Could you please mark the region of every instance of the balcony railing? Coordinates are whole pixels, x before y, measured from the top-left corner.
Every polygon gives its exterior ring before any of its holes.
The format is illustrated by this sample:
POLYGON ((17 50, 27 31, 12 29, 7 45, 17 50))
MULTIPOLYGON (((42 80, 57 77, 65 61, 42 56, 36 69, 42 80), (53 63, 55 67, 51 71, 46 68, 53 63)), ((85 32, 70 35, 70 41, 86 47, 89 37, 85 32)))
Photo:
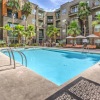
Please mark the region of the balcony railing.
POLYGON ((73 15, 77 14, 78 11, 69 11, 69 15, 73 15))
POLYGON ((57 24, 56 27, 59 28, 62 26, 59 24, 57 24))
POLYGON ((96 2, 93 2, 92 5, 92 9, 94 9, 100 7, 100 1, 96 2))
POLYGON ((47 19, 48 24, 49 23, 53 23, 53 19, 47 19))

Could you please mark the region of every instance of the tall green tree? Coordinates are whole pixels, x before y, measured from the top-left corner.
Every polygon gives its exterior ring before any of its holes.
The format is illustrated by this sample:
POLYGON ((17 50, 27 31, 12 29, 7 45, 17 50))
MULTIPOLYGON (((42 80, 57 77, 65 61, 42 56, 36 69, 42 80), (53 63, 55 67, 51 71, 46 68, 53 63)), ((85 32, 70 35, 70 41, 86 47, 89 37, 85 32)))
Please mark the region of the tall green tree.
POLYGON ((82 20, 84 27, 84 37, 86 34, 86 23, 87 19, 91 12, 90 8, 87 2, 83 1, 82 0, 79 4, 78 9, 78 16, 80 20, 82 20))
MULTIPOLYGON (((2 29, 7 31, 8 34, 8 31, 13 31, 13 27, 12 29, 7 23, 3 28, 2 26, 2 29)), ((8 43, 8 40, 6 36, 6 43, 8 43)))
POLYGON ((21 38, 24 34, 24 26, 20 25, 16 25, 14 29, 13 34, 18 36, 18 42, 21 43, 21 38))
MULTIPOLYGON (((94 34, 94 29, 96 25, 100 24, 100 14, 99 14, 95 17, 97 18, 93 21, 92 20, 93 32, 94 34)), ((99 28, 99 32, 100 34, 100 30, 99 28)))
POLYGON ((59 28, 54 27, 53 30, 52 34, 53 32, 53 38, 56 44, 56 40, 59 35, 60 35, 59 30, 59 28))
POLYGON ((49 25, 51 26, 48 26, 46 33, 50 40, 51 43, 53 39, 54 40, 55 40, 56 43, 56 39, 58 35, 59 37, 59 29, 53 26, 54 25, 49 25))
POLYGON ((14 24, 14 20, 15 14, 16 13, 20 10, 19 0, 8 0, 7 5, 7 6, 11 8, 12 12, 12 20, 13 18, 12 23, 13 24, 14 24))
POLYGON ((22 8, 22 13, 25 15, 26 19, 26 25, 25 25, 27 29, 27 19, 29 15, 30 15, 32 11, 32 7, 30 2, 26 2, 22 8))
POLYGON ((80 28, 77 21, 71 21, 68 27, 67 34, 74 36, 76 36, 80 34, 81 32, 80 28))
POLYGON ((26 30, 25 30, 24 35, 30 42, 31 45, 32 41, 32 40, 34 36, 36 36, 35 30, 35 26, 33 25, 28 25, 26 30))

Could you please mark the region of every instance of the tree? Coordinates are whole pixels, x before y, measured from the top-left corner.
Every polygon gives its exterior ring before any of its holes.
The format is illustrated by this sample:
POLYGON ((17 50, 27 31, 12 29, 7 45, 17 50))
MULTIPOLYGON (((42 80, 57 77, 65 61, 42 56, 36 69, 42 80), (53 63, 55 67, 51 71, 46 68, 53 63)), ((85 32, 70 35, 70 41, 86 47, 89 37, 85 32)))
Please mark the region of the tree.
POLYGON ((90 9, 90 7, 89 7, 87 2, 82 1, 79 3, 78 10, 78 16, 80 20, 82 20, 84 27, 84 37, 86 34, 86 23, 87 19, 91 12, 90 9))
MULTIPOLYGON (((100 14, 99 14, 96 16, 96 20, 92 21, 93 31, 94 33, 94 29, 96 25, 100 24, 100 14)), ((100 33, 100 28, 99 31, 100 33)))
POLYGON ((52 34, 55 41, 56 44, 56 40, 59 35, 59 29, 55 27, 54 28, 52 33, 54 34, 52 34))
POLYGON ((21 43, 21 38, 24 34, 23 35, 24 31, 24 26, 20 25, 16 25, 14 29, 13 34, 18 35, 18 42, 21 43))
POLYGON ((27 19, 29 15, 30 15, 32 11, 32 7, 30 2, 26 2, 22 8, 22 13, 25 15, 26 19, 26 25, 25 25, 27 29, 27 19))
POLYGON ((12 15, 13 21, 12 19, 12 24, 14 24, 14 19, 15 13, 17 13, 19 11, 20 7, 18 0, 8 0, 7 5, 9 7, 12 9, 12 15))
MULTIPOLYGON (((6 30, 8 34, 8 31, 13 31, 13 30, 7 23, 4 27, 0 27, 0 29, 6 30)), ((8 42, 7 36, 6 38, 6 42, 8 42)))
POLYGON ((35 35, 36 35, 35 30, 35 26, 33 25, 28 25, 27 29, 26 31, 25 29, 24 36, 29 39, 30 43, 35 35))
POLYGON ((47 31, 46 33, 49 38, 50 38, 50 42, 52 42, 53 38, 54 39, 56 43, 56 39, 58 35, 59 37, 59 29, 53 26, 54 25, 49 25, 51 26, 48 26, 47 31))
POLYGON ((68 27, 67 34, 75 36, 79 35, 81 32, 80 28, 77 21, 71 21, 68 27))

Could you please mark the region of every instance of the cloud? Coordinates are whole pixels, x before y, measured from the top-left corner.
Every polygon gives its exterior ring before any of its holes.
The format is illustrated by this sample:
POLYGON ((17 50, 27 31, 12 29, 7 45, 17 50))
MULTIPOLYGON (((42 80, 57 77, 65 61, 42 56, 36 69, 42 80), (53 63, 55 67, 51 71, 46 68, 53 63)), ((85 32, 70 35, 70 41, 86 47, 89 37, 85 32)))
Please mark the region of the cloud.
POLYGON ((60 6, 61 5, 67 2, 73 1, 71 0, 33 0, 35 1, 31 0, 30 1, 32 2, 38 5, 40 5, 38 6, 49 12, 55 11, 56 8, 57 10, 60 6))
POLYGON ((50 0, 53 4, 58 5, 60 5, 64 3, 72 1, 73 0, 50 0))

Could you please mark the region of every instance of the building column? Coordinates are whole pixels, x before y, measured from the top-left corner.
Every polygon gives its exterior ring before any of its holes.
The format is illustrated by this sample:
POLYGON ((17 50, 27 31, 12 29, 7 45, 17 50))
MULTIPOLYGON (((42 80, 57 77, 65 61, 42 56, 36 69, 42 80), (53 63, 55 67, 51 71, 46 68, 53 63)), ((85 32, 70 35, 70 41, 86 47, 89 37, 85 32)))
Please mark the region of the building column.
POLYGON ((92 15, 90 15, 89 17, 88 15, 88 20, 89 30, 89 34, 93 34, 93 30, 92 23, 92 15))

